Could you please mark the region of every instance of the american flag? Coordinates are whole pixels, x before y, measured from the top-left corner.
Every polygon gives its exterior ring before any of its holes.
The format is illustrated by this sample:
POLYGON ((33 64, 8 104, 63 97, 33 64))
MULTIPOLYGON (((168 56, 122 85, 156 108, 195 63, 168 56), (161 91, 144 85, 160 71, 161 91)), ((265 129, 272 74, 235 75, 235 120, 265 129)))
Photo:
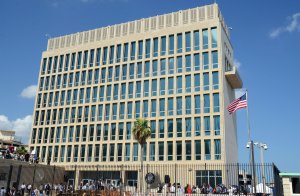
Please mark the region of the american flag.
POLYGON ((228 110, 230 114, 234 113, 235 111, 242 108, 246 108, 247 106, 247 99, 246 92, 245 94, 238 98, 233 101, 227 108, 227 110, 228 110))

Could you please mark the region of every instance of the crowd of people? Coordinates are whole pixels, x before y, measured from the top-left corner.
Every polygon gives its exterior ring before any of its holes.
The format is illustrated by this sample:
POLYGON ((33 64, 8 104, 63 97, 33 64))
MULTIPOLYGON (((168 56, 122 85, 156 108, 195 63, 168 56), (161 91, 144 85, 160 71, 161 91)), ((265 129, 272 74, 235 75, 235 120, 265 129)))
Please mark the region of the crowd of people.
POLYGON ((39 162, 39 158, 34 155, 36 154, 31 153, 31 154, 26 151, 21 152, 23 153, 18 153, 15 146, 10 145, 12 146, 8 146, 5 150, 0 151, 0 159, 9 159, 21 161, 32 163, 37 163, 39 162))

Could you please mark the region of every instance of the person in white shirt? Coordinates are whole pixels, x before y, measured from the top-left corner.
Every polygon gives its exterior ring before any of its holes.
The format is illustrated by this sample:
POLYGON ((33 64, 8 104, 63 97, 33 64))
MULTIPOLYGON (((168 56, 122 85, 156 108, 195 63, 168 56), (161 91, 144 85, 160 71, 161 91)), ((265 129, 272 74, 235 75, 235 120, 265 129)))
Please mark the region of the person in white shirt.
POLYGON ((175 183, 171 186, 170 191, 171 193, 175 193, 175 185, 176 187, 175 183))
POLYGON ((1 187, 0 192, 0 196, 5 196, 6 195, 6 191, 4 187, 1 187))

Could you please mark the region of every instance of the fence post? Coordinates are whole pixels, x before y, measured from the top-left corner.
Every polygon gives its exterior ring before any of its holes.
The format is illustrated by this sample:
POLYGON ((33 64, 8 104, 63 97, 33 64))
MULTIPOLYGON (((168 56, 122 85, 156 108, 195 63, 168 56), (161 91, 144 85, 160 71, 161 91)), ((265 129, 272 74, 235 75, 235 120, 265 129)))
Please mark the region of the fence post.
MULTIPOLYGON (((35 177, 36 169, 36 165, 38 164, 35 163, 33 176, 32 183, 32 189, 34 189, 35 177)), ((31 192, 30 193, 31 195, 31 192)))
POLYGON ((177 165, 175 162, 175 196, 177 195, 177 165))
POLYGON ((51 196, 52 196, 53 188, 54 188, 53 183, 54 185, 55 171, 56 168, 54 164, 53 171, 52 181, 51 192, 51 196))
POLYGON ((17 177, 16 186, 15 188, 18 189, 20 181, 21 172, 22 170, 22 165, 19 165, 17 177))
POLYGON ((10 167, 8 175, 7 188, 7 193, 8 193, 10 186, 12 173, 13 167, 11 164, 10 167))

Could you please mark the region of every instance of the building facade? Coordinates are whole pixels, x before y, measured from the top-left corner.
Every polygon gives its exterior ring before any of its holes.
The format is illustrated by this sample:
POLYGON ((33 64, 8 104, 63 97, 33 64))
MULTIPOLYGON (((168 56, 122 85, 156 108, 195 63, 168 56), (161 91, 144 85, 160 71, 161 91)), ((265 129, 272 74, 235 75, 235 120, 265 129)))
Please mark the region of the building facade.
MULTIPOLYGON (((159 165, 177 163, 177 164, 228 163, 237 162, 237 137, 235 116, 227 114, 226 107, 234 98, 234 88, 242 88, 242 82, 233 63, 233 54, 229 32, 217 4, 205 6, 152 17, 55 38, 49 39, 47 50, 43 52, 39 77, 39 82, 34 111, 34 121, 29 144, 31 149, 35 151, 43 164, 49 160, 52 164, 65 166, 68 171, 80 166, 82 171, 95 171, 98 164, 105 167, 125 165, 129 167, 139 165, 139 146, 132 136, 133 123, 138 117, 149 120, 152 133, 146 145, 143 157, 146 164, 159 165)), ((81 175, 79 170, 76 177, 81 175)))

